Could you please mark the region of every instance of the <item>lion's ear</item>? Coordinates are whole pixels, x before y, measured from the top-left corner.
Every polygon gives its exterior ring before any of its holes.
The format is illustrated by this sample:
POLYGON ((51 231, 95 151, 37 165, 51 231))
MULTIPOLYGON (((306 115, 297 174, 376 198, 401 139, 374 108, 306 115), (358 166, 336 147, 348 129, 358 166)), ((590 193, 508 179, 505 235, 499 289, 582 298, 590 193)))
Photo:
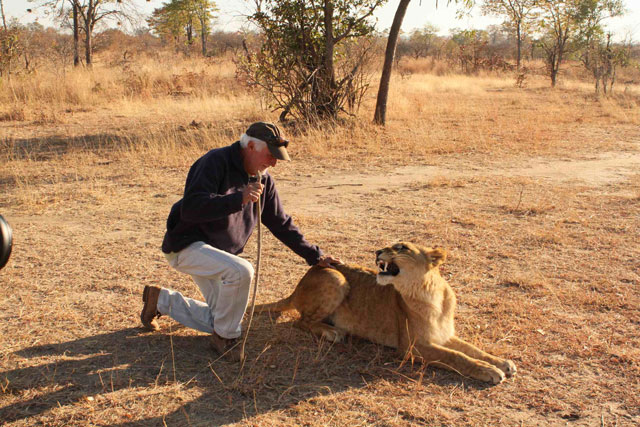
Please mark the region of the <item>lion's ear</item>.
POLYGON ((434 266, 438 266, 445 262, 445 261, 447 257, 447 252, 445 249, 441 248, 434 248, 429 254, 429 256, 433 261, 434 266))

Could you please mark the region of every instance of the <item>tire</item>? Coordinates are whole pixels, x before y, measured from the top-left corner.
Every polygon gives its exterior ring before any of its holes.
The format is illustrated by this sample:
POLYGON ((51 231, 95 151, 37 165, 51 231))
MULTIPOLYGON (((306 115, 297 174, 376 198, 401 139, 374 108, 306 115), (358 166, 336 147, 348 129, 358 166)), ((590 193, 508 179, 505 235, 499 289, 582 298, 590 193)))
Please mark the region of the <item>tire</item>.
POLYGON ((0 214, 0 270, 4 267, 8 261, 11 254, 12 248, 12 230, 8 223, 0 214))

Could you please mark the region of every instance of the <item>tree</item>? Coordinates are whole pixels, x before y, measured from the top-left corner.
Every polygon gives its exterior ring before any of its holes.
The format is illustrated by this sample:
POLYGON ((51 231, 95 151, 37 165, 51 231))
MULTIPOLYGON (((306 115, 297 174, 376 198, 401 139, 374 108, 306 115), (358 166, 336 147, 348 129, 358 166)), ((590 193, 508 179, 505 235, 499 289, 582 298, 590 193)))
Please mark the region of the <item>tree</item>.
POLYGON ((57 19, 63 27, 68 26, 69 12, 65 5, 69 3, 71 10, 71 25, 73 33, 73 58, 74 68, 81 64, 79 53, 79 41, 81 29, 79 19, 80 0, 27 0, 31 2, 39 1, 42 6, 46 7, 55 14, 57 19))
POLYGON ((202 51, 202 55, 206 57, 207 51, 206 47, 207 41, 207 37, 211 31, 211 20, 213 17, 213 13, 218 10, 214 2, 210 0, 191 0, 190 3, 199 24, 199 30, 201 38, 202 51))
POLYGON ((16 20, 9 25, 7 25, 4 7, 3 0, 0 0, 0 16, 2 19, 2 27, 0 30, 0 77, 6 74, 10 79, 13 62, 21 54, 22 48, 18 33, 18 24, 16 20))
POLYGON ((408 7, 410 0, 400 0, 398 7, 395 14, 390 31, 385 52, 385 60, 383 66, 374 115, 374 123, 384 125, 386 122, 386 108, 392 68, 398 37, 402 23, 408 7))
POLYGON ((80 33, 79 28, 79 15, 78 17, 79 7, 77 0, 71 0, 72 6, 72 15, 73 37, 73 57, 74 67, 78 67, 80 65, 79 48, 79 37, 80 33))
POLYGON ((430 56, 429 55, 437 38, 438 27, 427 23, 423 28, 412 31, 408 40, 408 50, 415 59, 422 57, 430 56))
POLYGON ((246 47, 246 55, 239 64, 239 71, 249 84, 258 86, 264 89, 277 109, 281 109, 280 120, 284 121, 288 113, 309 121, 335 119, 341 111, 354 106, 366 87, 360 79, 369 50, 363 40, 372 34, 374 29, 370 19, 375 9, 387 0, 256 0, 256 12, 249 18, 259 29, 262 37, 257 48, 246 47))
POLYGON ((151 17, 147 19, 150 29, 159 36, 164 39, 173 39, 177 50, 180 45, 180 39, 183 34, 186 38, 187 47, 191 44, 193 39, 193 17, 188 14, 182 7, 181 1, 172 0, 172 1, 153 11, 151 17))
POLYGON ((509 23, 515 31, 516 35, 517 50, 516 63, 516 68, 519 72, 521 64, 521 51, 523 35, 523 31, 526 27, 527 21, 533 17, 533 13, 536 5, 536 0, 485 0, 482 8, 483 13, 500 16, 505 16, 509 19, 509 23))
MULTIPOLYGON (((92 40, 96 24, 105 21, 112 20, 117 22, 126 21, 134 23, 138 14, 133 0, 30 0, 48 8, 58 16, 60 20, 66 21, 69 17, 69 11, 65 6, 68 2, 72 10, 71 14, 74 20, 74 28, 81 28, 85 38, 84 42, 85 48, 85 64, 90 67, 92 63, 92 40)), ((79 33, 74 32, 74 37, 77 37, 79 33)))
MULTIPOLYGON (((392 68, 400 29, 410 0, 400 0, 389 34, 387 42, 387 46, 385 52, 385 58, 383 66, 374 115, 374 123, 384 125, 386 121, 386 107, 390 82, 392 68)), ((465 6, 469 7, 473 4, 473 0, 461 0, 465 6)), ((452 1, 448 0, 447 5, 452 1)), ((459 0, 452 0, 457 3, 459 0)))
POLYGON ((580 4, 580 30, 578 44, 582 52, 580 58, 584 65, 592 74, 595 80, 595 87, 596 95, 600 90, 600 83, 602 83, 602 89, 605 95, 613 89, 617 66, 628 62, 628 49, 620 46, 614 46, 611 42, 611 34, 605 34, 604 21, 609 18, 624 14, 624 7, 621 0, 608 0, 604 1, 586 0, 580 4))
POLYGON ((17 25, 8 25, 6 29, 0 29, 0 77, 6 75, 10 80, 11 73, 15 62, 22 52, 22 47, 16 26, 17 25))
POLYGON ((3 0, 0 0, 0 13, 2 20, 3 27, 4 31, 7 31, 8 29, 5 16, 3 0))
POLYGON ((169 6, 172 4, 164 4, 162 7, 154 9, 151 15, 147 20, 149 27, 152 31, 163 39, 170 39, 174 41, 177 47, 180 37, 186 31, 185 24, 182 13, 169 6))
POLYGON ((242 50, 243 35, 238 32, 234 32, 216 31, 211 36, 212 51, 214 55, 224 55, 228 51, 232 51, 234 56, 238 57, 238 53, 242 50))
POLYGON ((177 47, 180 41, 180 37, 183 33, 186 37, 186 46, 192 46, 195 33, 199 33, 201 38, 202 55, 205 56, 207 51, 206 46, 207 37, 211 30, 211 20, 217 8, 214 2, 210 0, 171 0, 170 3, 165 4, 161 7, 154 10, 151 17, 147 21, 153 31, 162 37, 173 39, 177 47))
POLYGON ((604 19, 622 14, 624 10, 621 0, 537 0, 541 12, 537 27, 544 33, 539 43, 545 52, 545 59, 550 75, 552 88, 556 86, 558 73, 565 56, 580 47, 581 41, 598 31, 604 19))
POLYGON ((543 33, 539 43, 545 53, 545 60, 548 69, 552 87, 556 87, 558 72, 569 47, 569 43, 576 37, 579 25, 578 20, 578 7, 580 0, 539 0, 539 6, 541 10, 541 14, 538 23, 538 27, 543 33))
POLYGON ((488 44, 489 38, 487 31, 483 30, 465 30, 453 29, 451 39, 458 47, 457 58, 459 62, 461 70, 466 74, 476 73, 482 65, 483 59, 486 55, 486 49, 488 44))
POLYGON ((615 45, 611 43, 611 32, 605 35, 592 38, 582 51, 581 60, 586 69, 592 73, 595 83, 595 93, 599 94, 602 89, 604 95, 613 94, 613 86, 615 82, 617 67, 621 65, 628 65, 630 61, 630 45, 615 45))

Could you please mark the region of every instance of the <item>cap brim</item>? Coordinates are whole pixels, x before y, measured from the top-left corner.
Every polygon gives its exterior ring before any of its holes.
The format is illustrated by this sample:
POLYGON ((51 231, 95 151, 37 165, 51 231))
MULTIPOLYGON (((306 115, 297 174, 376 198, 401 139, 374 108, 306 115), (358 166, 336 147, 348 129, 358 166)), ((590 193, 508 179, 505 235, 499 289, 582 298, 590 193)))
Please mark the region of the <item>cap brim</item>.
POLYGON ((269 144, 267 144, 268 147, 272 155, 278 160, 291 161, 287 151, 286 151, 285 147, 279 147, 269 144))

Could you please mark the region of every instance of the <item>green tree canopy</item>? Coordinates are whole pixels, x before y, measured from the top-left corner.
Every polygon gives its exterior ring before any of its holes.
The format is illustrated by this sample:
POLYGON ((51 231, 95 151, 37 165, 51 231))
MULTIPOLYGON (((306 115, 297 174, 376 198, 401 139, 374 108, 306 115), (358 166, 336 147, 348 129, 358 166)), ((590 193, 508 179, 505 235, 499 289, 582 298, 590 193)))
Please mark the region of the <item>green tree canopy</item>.
POLYGON ((206 39, 211 30, 211 22, 217 9, 216 4, 210 0, 172 0, 153 11, 152 15, 147 21, 151 29, 162 38, 173 40, 176 44, 180 43, 183 35, 186 44, 189 45, 193 44, 195 35, 200 34, 201 38, 203 55, 206 55, 206 39))

